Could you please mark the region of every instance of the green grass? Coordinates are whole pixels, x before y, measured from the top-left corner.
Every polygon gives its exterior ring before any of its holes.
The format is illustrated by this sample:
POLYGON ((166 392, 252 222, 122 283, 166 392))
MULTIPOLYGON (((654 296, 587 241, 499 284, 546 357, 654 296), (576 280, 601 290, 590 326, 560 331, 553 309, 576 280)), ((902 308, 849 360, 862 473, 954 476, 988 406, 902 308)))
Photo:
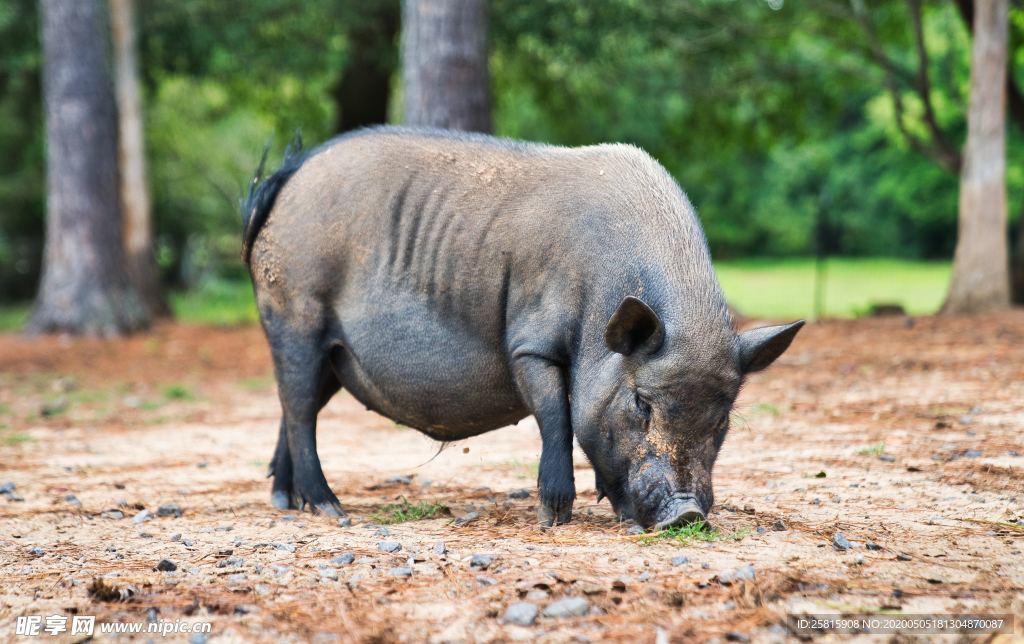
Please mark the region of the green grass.
POLYGON ((863 456, 881 456, 885 451, 885 443, 880 443, 871 445, 858 450, 857 454, 863 456))
POLYGON ((696 542, 739 541, 749 535, 750 530, 745 527, 729 533, 723 533, 706 522, 699 521, 683 526, 672 527, 650 535, 644 535, 638 541, 642 546, 667 541, 674 541, 686 546, 696 542))
POLYGON ((0 437, 0 443, 10 446, 13 446, 28 442, 33 439, 27 434, 19 432, 11 432, 9 433, 3 433, 0 437))
POLYGON ((169 400, 191 401, 196 399, 196 395, 187 386, 180 384, 173 384, 166 387, 163 391, 164 397, 169 400))
MULTIPOLYGON (((925 262, 878 258, 832 258, 825 262, 824 317, 855 317, 865 314, 873 303, 899 303, 910 315, 934 314, 941 304, 949 281, 950 265, 945 262, 925 262)), ((751 259, 717 262, 716 271, 728 300, 733 307, 745 316, 779 319, 794 318, 812 318, 814 314, 814 283, 815 269, 813 259, 751 259)))
POLYGON ((402 497, 400 503, 384 505, 378 512, 370 515, 371 520, 380 524, 394 524, 434 518, 450 514, 449 508, 443 504, 426 502, 413 503, 402 497))
MULTIPOLYGON (((949 262, 926 262, 880 258, 833 258, 826 261, 824 300, 825 317, 854 317, 865 314, 873 303, 900 303, 910 315, 934 314, 942 302, 949 281, 950 267, 949 262)), ((716 262, 716 270, 730 304, 745 316, 777 319, 814 317, 814 260, 806 258, 791 259, 749 259, 716 262)), ((258 322, 258 314, 249 282, 212 279, 191 290, 170 292, 169 298, 174 318, 187 323, 231 326, 258 322)), ((30 311, 31 303, 0 304, 0 331, 16 331, 22 327, 30 311)))

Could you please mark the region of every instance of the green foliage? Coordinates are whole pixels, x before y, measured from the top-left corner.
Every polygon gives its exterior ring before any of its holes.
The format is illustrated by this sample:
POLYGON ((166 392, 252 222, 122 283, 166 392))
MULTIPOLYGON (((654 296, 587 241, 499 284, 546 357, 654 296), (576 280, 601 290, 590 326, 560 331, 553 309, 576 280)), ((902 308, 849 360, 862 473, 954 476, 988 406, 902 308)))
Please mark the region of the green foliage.
POLYGON ((449 508, 443 504, 439 503, 423 502, 413 503, 402 497, 399 503, 385 505, 377 512, 370 516, 371 520, 380 524, 394 524, 435 518, 450 514, 449 508))
POLYGON ((857 454, 863 456, 879 456, 885 453, 885 442, 882 443, 874 444, 863 448, 857 451, 857 454))

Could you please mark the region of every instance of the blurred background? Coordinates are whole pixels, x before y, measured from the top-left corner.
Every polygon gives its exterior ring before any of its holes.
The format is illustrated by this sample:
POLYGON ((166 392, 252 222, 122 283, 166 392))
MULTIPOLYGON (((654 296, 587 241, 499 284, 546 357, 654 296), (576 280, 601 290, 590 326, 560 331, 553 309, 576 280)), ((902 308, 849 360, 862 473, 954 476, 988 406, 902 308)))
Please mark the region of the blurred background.
POLYGON ((1 0, 0 8, 0 329, 112 334, 142 328, 168 314, 187 322, 234 324, 257 320, 240 248, 239 202, 268 139, 272 166, 297 128, 312 145, 350 129, 383 122, 463 128, 568 146, 618 140, 642 146, 674 175, 698 209, 730 304, 750 317, 851 317, 887 312, 922 314, 990 310, 1024 302, 1024 145, 1024 97, 1024 3, 1013 1, 732 0, 653 2, 645 0, 447 0, 1 0))

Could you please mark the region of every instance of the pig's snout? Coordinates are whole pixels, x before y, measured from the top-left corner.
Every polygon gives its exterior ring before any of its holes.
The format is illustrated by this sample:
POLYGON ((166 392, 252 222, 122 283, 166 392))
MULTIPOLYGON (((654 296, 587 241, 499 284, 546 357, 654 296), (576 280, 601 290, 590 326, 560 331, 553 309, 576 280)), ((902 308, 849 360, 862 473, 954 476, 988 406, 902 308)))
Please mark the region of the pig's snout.
POLYGON ((659 514, 659 519, 653 527, 654 530, 661 530, 673 527, 681 527, 706 520, 706 515, 697 500, 692 496, 673 496, 659 514))

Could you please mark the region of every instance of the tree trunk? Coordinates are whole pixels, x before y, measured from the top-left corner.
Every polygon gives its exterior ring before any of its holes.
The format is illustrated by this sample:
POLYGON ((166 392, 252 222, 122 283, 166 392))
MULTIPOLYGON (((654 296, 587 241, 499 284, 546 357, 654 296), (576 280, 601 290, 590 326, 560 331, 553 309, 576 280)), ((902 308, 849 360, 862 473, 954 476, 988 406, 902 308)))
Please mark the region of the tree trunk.
POLYGON ((338 133, 371 125, 386 123, 388 119, 391 80, 397 61, 397 50, 395 40, 398 33, 400 18, 400 6, 398 0, 365 0, 357 19, 349 31, 350 57, 342 75, 331 91, 337 110, 335 129, 338 133))
POLYGON ((103 0, 40 0, 47 171, 47 222, 43 272, 35 304, 27 329, 31 332, 64 332, 76 334, 116 335, 146 326, 148 318, 125 272, 118 190, 116 116, 106 57, 109 32, 103 0))
POLYGON ((1011 281, 1012 287, 1011 299, 1013 304, 1018 305, 1024 305, 1024 206, 1023 204, 1018 218, 1016 246, 1013 256, 1013 263, 1011 271, 1011 281))
POLYGON ((170 313, 164 298, 154 257, 151 206, 147 183, 143 124, 138 71, 135 17, 135 0, 109 0, 113 36, 115 84, 118 120, 120 175, 120 202, 122 210, 125 256, 128 278, 152 317, 163 317, 170 313))
POLYGON ((406 0, 403 7, 402 43, 404 120, 410 125, 488 132, 491 126, 489 78, 487 52, 487 14, 485 0, 406 0))
POLYGON ((960 183, 958 238, 949 293, 942 309, 942 313, 970 313, 1002 309, 1009 306, 1009 278, 1006 235, 1005 134, 1008 0, 978 0, 975 4, 967 139, 960 183))

